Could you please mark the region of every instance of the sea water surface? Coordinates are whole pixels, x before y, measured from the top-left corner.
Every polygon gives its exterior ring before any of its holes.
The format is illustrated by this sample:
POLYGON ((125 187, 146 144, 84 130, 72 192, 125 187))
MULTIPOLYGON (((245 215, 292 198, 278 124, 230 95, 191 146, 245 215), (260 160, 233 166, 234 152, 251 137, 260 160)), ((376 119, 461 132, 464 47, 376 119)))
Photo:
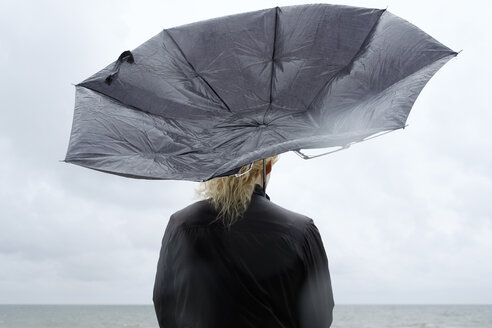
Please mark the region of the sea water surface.
MULTIPOLYGON (((336 305, 334 311, 334 320, 331 328, 492 328, 492 305, 336 305)), ((0 305, 0 328, 158 328, 153 305, 0 305)))

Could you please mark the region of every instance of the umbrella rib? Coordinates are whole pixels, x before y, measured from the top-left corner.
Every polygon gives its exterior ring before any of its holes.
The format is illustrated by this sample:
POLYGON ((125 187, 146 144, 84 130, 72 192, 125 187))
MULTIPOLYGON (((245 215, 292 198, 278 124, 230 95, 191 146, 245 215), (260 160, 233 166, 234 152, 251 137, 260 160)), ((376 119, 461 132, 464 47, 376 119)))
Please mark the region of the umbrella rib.
POLYGON ((278 14, 279 7, 277 5, 275 8, 275 15, 274 32, 273 45, 271 63, 272 67, 271 72, 270 95, 269 100, 269 104, 270 104, 265 111, 263 118, 263 124, 265 124, 265 118, 272 105, 272 92, 273 88, 274 70, 274 64, 276 43, 278 14))
POLYGON ((275 55, 276 41, 277 31, 278 11, 278 7, 279 9, 278 5, 275 9, 275 14, 274 33, 272 55, 272 64, 271 75, 270 94, 269 103, 272 104, 272 93, 273 85, 274 65, 275 55))
POLYGON ((232 112, 228 105, 226 103, 212 87, 208 82, 208 81, 201 76, 196 70, 190 62, 189 62, 184 53, 178 44, 171 35, 165 28, 164 30, 176 46, 186 62, 197 75, 200 79, 202 79, 210 89, 222 103, 229 112, 232 112))
POLYGON ((338 77, 339 73, 345 70, 354 63, 354 61, 358 58, 361 53, 361 51, 368 42, 375 30, 381 20, 382 15, 386 12, 386 9, 381 9, 381 13, 376 21, 366 36, 359 49, 356 53, 352 58, 349 63, 348 63, 340 69, 329 79, 325 82, 325 83, 319 90, 313 99, 308 106, 306 110, 306 111, 310 110, 311 107, 319 97, 322 93, 322 92, 325 88, 325 87, 335 80, 336 77, 338 77))

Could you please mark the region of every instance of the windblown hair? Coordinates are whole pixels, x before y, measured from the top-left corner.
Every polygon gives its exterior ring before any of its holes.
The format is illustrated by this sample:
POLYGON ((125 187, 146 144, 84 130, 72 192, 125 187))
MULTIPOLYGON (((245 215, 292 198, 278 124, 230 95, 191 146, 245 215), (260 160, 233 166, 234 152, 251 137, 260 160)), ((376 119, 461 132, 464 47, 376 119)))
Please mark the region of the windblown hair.
MULTIPOLYGON (((195 189, 196 194, 205 198, 209 201, 212 206, 218 213, 216 220, 221 220, 225 226, 229 227, 235 222, 243 216, 250 203, 255 184, 257 177, 263 175, 263 159, 253 163, 251 170, 247 173, 239 177, 231 176, 214 178, 204 182, 200 182, 199 186, 195 189)), ((271 162, 272 167, 278 160, 280 155, 275 155, 266 159, 266 165, 271 162)), ((238 173, 242 173, 248 170, 249 164, 240 168, 238 173)))

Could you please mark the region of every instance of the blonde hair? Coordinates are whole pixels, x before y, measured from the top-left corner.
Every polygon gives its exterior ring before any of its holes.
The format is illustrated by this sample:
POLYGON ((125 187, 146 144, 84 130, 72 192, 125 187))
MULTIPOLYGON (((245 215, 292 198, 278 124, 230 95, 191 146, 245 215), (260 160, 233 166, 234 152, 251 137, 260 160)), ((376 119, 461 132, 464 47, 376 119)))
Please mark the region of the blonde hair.
MULTIPOLYGON (((221 220, 225 226, 229 227, 241 217, 249 206, 257 177, 263 175, 263 159, 253 163, 251 170, 247 173, 239 177, 231 176, 214 178, 208 181, 200 182, 195 191, 197 195, 206 198, 212 206, 218 213, 217 218, 213 221, 221 220)), ((272 167, 278 160, 279 154, 266 158, 266 164, 271 162, 272 167)), ((240 168, 238 173, 242 173, 248 170, 249 164, 240 168)))

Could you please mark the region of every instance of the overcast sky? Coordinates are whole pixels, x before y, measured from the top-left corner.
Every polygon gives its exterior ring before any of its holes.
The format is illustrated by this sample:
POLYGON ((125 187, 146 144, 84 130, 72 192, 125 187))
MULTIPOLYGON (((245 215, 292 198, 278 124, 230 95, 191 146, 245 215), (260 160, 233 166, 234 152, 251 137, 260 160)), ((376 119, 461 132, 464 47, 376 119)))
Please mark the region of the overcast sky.
MULTIPOLYGON (((194 182, 136 180, 103 173, 61 162, 68 146, 74 107, 75 85, 115 60, 123 50, 133 49, 163 29, 205 19, 248 11, 309 2, 275 1, 12 1, 0 1, 0 303, 112 303, 151 304, 154 279, 162 235, 171 214, 194 201, 194 182)), ((492 30, 492 5, 485 1, 458 1, 339 1, 330 3, 383 8, 411 22, 453 50, 464 50, 440 69, 421 92, 408 118, 408 127, 353 146, 346 150, 307 161, 292 153, 282 154, 273 169, 267 192, 272 202, 312 217, 320 230, 328 257, 336 303, 492 303, 492 112, 490 104, 492 39, 487 31, 492 30)))

